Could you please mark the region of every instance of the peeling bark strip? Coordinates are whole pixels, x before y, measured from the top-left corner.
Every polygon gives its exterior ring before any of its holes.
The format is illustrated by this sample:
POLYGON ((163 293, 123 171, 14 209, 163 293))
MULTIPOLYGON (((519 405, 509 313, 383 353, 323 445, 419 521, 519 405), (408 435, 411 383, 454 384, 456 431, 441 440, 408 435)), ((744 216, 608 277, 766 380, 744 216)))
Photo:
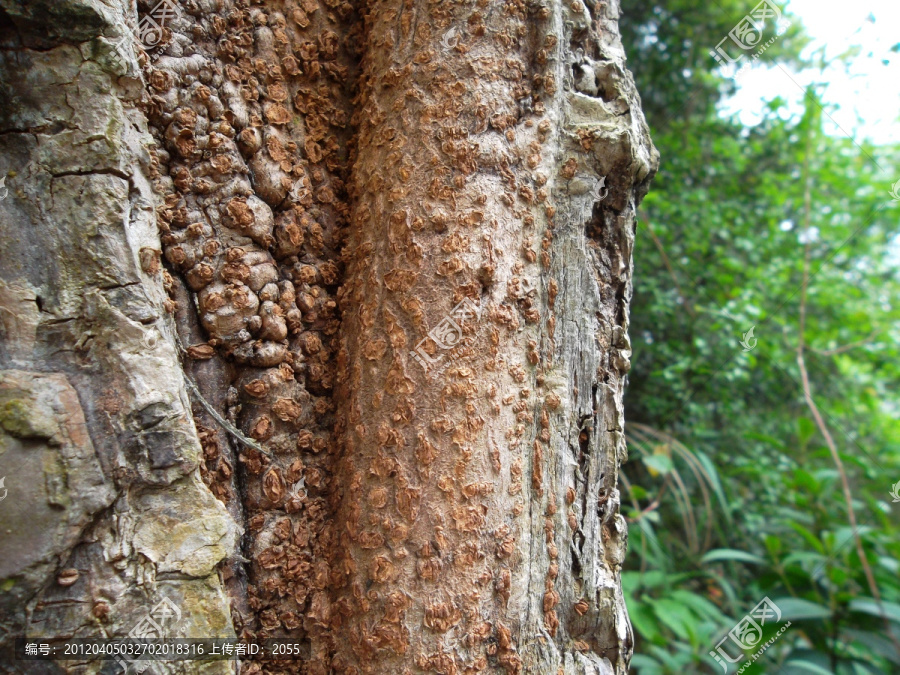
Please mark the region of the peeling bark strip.
MULTIPOLYGON (((617 34, 618 3, 413 0, 182 0, 150 54, 128 36, 158 1, 102 0, 0 0, 0 166, 11 194, 0 203, 0 329, 0 469, 11 497, 0 504, 2 550, 24 551, 1 564, 0 634, 122 636, 165 596, 183 608, 183 636, 291 637, 307 649, 303 661, 244 663, 242 673, 626 673, 632 643, 618 576, 627 537, 615 485, 624 454, 622 390, 631 355, 627 334, 635 210, 657 163, 617 34), (40 488, 21 489, 13 476, 44 471, 40 488), (198 391, 184 386, 179 358, 198 391), (267 452, 241 444, 234 428, 267 452), (42 535, 33 538, 32 513, 40 518, 42 535)), ((225 672, 230 665, 184 664, 186 671, 225 672)))

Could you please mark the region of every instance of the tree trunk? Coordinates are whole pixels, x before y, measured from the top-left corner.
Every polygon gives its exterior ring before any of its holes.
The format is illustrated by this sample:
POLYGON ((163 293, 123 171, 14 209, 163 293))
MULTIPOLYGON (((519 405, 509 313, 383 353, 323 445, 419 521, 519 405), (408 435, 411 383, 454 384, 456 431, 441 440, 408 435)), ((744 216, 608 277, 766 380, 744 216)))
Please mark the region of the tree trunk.
MULTIPOLYGON (((0 160, 8 194, 0 203, 0 369, 0 472, 10 493, 0 504, 0 613, 6 651, 14 635, 122 637, 167 597, 181 613, 160 627, 170 636, 290 637, 306 650, 301 661, 243 663, 244 673, 626 673, 633 642, 618 578, 627 540, 616 484, 624 452, 622 393, 631 354, 627 334, 635 210, 657 165, 618 36, 618 3, 379 1, 354 5, 337 0, 183 0, 154 45, 129 37, 158 4, 121 0, 0 0, 0 160)), ((233 664, 181 663, 184 672, 231 672, 233 664)))

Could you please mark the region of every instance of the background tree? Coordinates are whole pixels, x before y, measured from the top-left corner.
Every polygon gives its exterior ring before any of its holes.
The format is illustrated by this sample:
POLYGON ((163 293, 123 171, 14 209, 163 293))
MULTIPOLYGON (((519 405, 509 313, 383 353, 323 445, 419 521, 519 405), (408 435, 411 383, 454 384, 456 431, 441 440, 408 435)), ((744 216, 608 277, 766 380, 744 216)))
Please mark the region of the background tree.
MULTIPOLYGON (((625 577, 630 612, 638 637, 634 662, 638 673, 723 672, 708 653, 736 622, 766 595, 776 601, 793 625, 746 673, 890 673, 900 664, 893 638, 900 619, 896 506, 890 488, 900 477, 900 427, 897 422, 898 212, 889 190, 898 176, 898 147, 855 143, 835 128, 821 99, 826 82, 805 92, 805 114, 795 118, 783 100, 773 99, 761 124, 750 128, 718 114, 719 103, 735 89, 708 52, 750 8, 743 3, 630 3, 621 25, 656 145, 665 159, 642 211, 636 243, 637 266, 632 331, 635 354, 626 401, 631 456, 640 460, 626 465, 632 556, 625 577), (879 608, 857 553, 839 471, 806 401, 797 359, 805 250, 808 245, 810 264, 804 343, 810 390, 838 449, 852 492, 862 545, 883 601, 879 608), (739 341, 755 325, 756 348, 745 353, 739 341)), ((802 18, 790 17, 794 25, 759 60, 792 68, 820 68, 822 63, 800 61, 802 18)))

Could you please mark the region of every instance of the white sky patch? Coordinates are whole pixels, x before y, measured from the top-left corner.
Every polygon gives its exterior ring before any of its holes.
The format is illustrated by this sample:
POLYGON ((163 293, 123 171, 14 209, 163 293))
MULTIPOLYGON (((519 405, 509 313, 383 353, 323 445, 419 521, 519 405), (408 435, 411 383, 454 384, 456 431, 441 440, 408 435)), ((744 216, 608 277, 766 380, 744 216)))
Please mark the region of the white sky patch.
MULTIPOLYGON (((823 118, 825 133, 836 136, 848 135, 858 142, 865 139, 877 144, 900 143, 900 54, 889 50, 900 41, 900 0, 856 0, 849 2, 834 0, 789 0, 782 5, 787 12, 799 18, 812 40, 802 54, 807 58, 823 48, 826 62, 835 61, 822 72, 815 68, 799 72, 788 66, 775 64, 766 66, 756 64, 741 77, 736 94, 722 103, 721 112, 726 115, 738 114, 743 125, 752 126, 758 123, 766 111, 765 102, 780 96, 788 104, 780 113, 786 118, 802 114, 804 88, 811 83, 828 83, 823 95, 825 103, 839 106, 826 108, 833 121, 826 114, 823 118), (836 61, 837 56, 854 49, 847 65, 836 61)), ((754 5, 756 0, 748 0, 748 12, 754 5)))

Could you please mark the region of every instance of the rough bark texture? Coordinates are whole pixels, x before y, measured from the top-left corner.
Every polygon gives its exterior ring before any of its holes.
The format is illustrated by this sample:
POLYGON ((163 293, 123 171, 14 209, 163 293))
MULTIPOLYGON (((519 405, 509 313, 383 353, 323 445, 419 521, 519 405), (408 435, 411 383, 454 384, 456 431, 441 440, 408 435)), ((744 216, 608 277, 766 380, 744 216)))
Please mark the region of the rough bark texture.
MULTIPOLYGON (((234 635, 218 566, 234 549, 240 529, 202 482, 197 469, 201 452, 175 349, 158 262, 159 237, 155 220, 147 125, 136 105, 144 93, 136 61, 117 61, 106 37, 125 30, 126 8, 119 1, 20 2, 0 1, 0 153, 7 191, 0 205, 0 471, 9 493, 0 504, 0 667, 12 671, 41 672, 41 664, 13 661, 8 650, 15 635, 97 637, 126 635, 164 596, 181 608, 181 622, 167 627, 170 635, 234 635)), ((227 664, 209 665, 207 672, 226 672, 227 664)))
MULTIPOLYGON (((10 196, 0 202, 0 423, 0 473, 11 493, 0 505, 0 549, 16 552, 0 561, 0 634, 122 636, 164 596, 183 608, 172 634, 294 638, 309 651, 300 662, 243 663, 245 673, 626 673, 632 640, 618 578, 627 532, 618 510, 617 469, 624 456, 622 393, 630 355, 627 333, 635 207, 647 188, 657 162, 617 35, 618 3, 412 0, 185 0, 157 51, 112 48, 156 4, 121 0, 0 0, 0 159, 10 196)), ((185 672, 226 672, 230 664, 180 664, 185 672)))
MULTIPOLYGON (((339 399, 344 499, 337 518, 349 542, 337 564, 347 576, 338 660, 366 673, 373 660, 386 670, 440 672, 625 673, 632 639, 619 584, 627 528, 618 511, 617 468, 624 455, 622 392, 631 350, 626 336, 635 209, 656 162, 616 34, 616 4, 439 3, 379 1, 368 6, 360 102, 364 111, 353 178, 354 216, 349 244, 340 363, 348 364, 339 399), (465 298, 481 308, 443 372, 425 371, 409 352, 465 298)), ((430 357, 449 359, 430 338, 423 348, 430 357)))

